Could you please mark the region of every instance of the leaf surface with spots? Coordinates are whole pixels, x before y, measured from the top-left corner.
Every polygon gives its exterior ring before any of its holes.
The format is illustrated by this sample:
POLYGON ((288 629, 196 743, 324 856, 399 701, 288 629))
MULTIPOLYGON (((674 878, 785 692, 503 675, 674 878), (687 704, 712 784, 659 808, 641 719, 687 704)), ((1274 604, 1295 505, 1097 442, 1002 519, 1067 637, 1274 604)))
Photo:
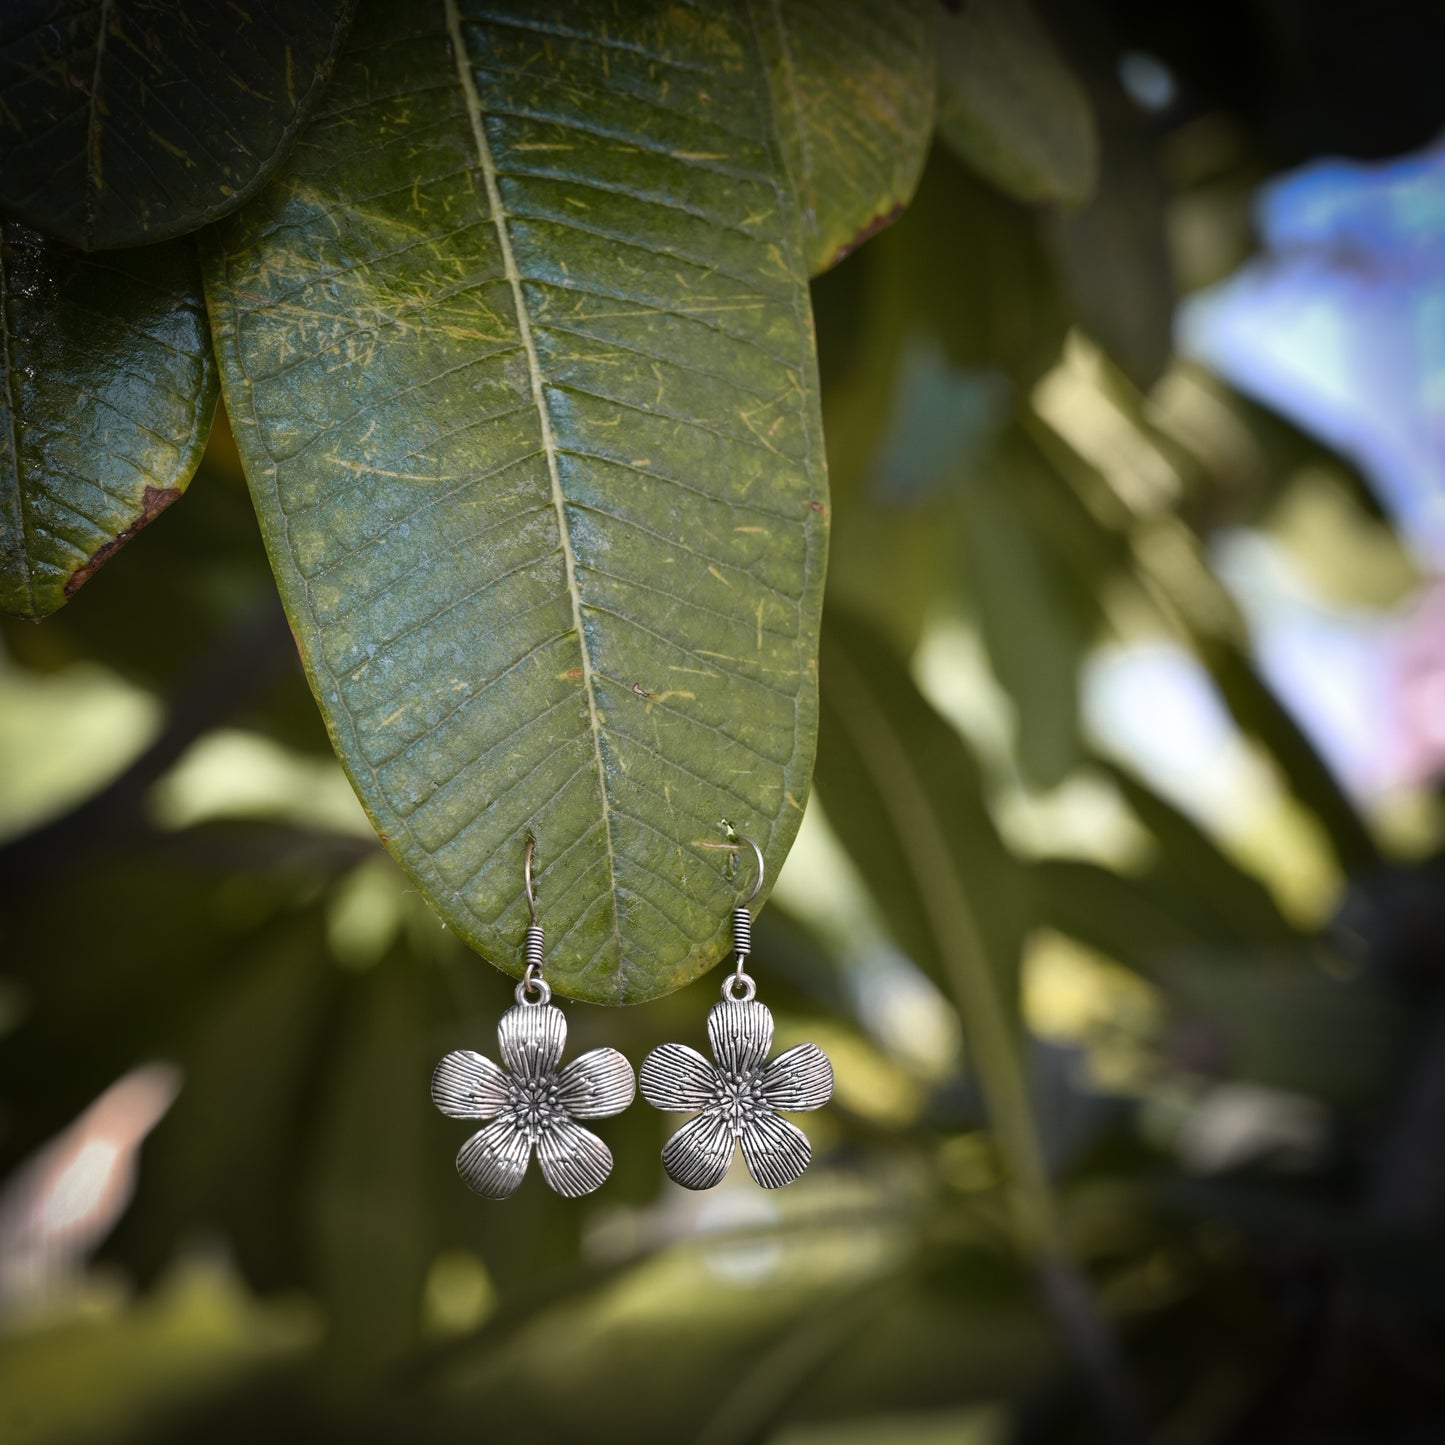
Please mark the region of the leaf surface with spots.
POLYGON ((918 186, 934 128, 935 69, 924 0, 782 0, 770 7, 757 3, 758 28, 783 155, 799 201, 806 257, 811 273, 823 272, 900 214, 918 186))
POLYGON ((570 996, 612 1003, 646 1000, 689 981, 725 952, 729 909, 744 881, 726 855, 698 850, 725 822, 760 841, 774 875, 801 821, 815 741, 817 639, 828 511, 802 226, 776 130, 759 39, 766 17, 746 5, 493 5, 484 10, 438 1, 363 12, 325 100, 285 177, 210 237, 207 280, 225 396, 284 599, 334 742, 378 830, 448 926, 503 968, 520 971, 523 840, 534 833, 549 982, 570 996))
POLYGON ((89 258, 53 244, 27 228, 8 221, 0 225, 0 349, 5 387, 0 397, 0 611, 35 619, 54 611, 119 547, 182 494, 199 462, 210 428, 217 390, 195 247, 188 241, 89 258))

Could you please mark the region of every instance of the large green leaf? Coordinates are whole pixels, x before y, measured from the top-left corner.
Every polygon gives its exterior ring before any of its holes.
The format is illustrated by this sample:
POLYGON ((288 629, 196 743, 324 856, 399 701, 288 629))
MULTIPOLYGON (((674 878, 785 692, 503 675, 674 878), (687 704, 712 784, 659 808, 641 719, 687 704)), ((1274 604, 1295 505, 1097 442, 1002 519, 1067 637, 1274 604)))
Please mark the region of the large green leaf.
POLYGON ((964 568, 993 671, 1014 703, 1016 749, 1023 774, 1042 787, 1058 785, 1080 761, 1078 706, 1079 671, 1092 620, 1065 568, 1048 548, 1049 535, 1035 523, 1028 506, 1029 493, 1042 493, 1048 483, 1038 476, 1037 454, 1015 430, 999 440, 991 455, 960 486, 964 568))
POLYGON ((90 258, 54 245, 26 227, 0 222, 0 358, 5 386, 0 398, 0 610, 34 619, 56 610, 119 547, 181 495, 197 466, 211 425, 217 390, 194 247, 184 242, 90 258))
POLYGON ((1024 939, 1033 919, 1033 902, 1025 869, 1003 846, 986 811, 977 771, 959 736, 919 693, 902 663, 875 631, 830 607, 822 654, 824 685, 818 782, 829 816, 901 945, 952 994, 960 1010, 973 1067, 1015 1185, 1017 1242, 1028 1252, 1047 1243, 1053 1233, 1052 1206, 1027 1085, 1019 1011, 1019 970, 1024 939))
POLYGON ((961 973, 986 972, 1012 1030, 1017 1025, 1019 960, 1032 912, 1025 869, 1005 848, 986 809, 978 769, 960 737, 918 691, 905 666, 873 628, 830 605, 823 652, 825 681, 817 781, 831 822, 868 880, 897 940, 944 988, 956 990, 961 973))
POLYGON ((106 249, 177 237, 235 209, 273 172, 298 134, 325 84, 357 0, 246 0, 245 6, 226 0, 20 0, 0 20, 0 207, 26 222, 84 249, 106 249))
POLYGON ((900 214, 914 193, 928 152, 934 124, 935 70, 926 15, 928 0, 781 0, 771 5, 755 4, 759 37, 767 63, 774 110, 787 167, 800 202, 806 259, 813 274, 827 269, 900 214))
POLYGON ((741 2, 700 12, 665 4, 497 6, 475 19, 452 0, 364 12, 290 174, 210 236, 207 283, 227 404, 285 602, 337 749, 381 834, 448 925, 503 967, 514 969, 526 918, 520 885, 523 838, 534 833, 552 984, 571 996, 614 1003, 655 997, 693 978, 722 955, 739 880, 724 855, 697 850, 726 821, 761 842, 774 875, 801 820, 815 739, 816 647, 828 514, 801 226, 775 135, 754 18, 741 2))
POLYGON ((986 178, 1022 200, 1079 204, 1090 196, 1096 180, 1098 144, 1090 102, 1026 0, 968 0, 951 14, 939 5, 936 30, 939 77, 939 134, 952 150, 986 178))

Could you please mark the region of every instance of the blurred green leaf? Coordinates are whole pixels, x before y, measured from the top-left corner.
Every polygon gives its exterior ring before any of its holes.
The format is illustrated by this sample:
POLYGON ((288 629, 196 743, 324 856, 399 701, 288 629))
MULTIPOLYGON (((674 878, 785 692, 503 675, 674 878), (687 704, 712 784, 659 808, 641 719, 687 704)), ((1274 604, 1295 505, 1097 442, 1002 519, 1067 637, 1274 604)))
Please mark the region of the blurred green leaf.
POLYGON ((29 1331, 8 1333, 0 1364, 4 1436, 9 1445, 81 1445, 85 1442, 151 1439, 158 1424, 232 1388, 251 1390, 263 1370, 305 1353, 314 1341, 316 1320, 303 1300, 263 1301, 252 1300, 220 1264, 197 1260, 180 1264, 151 1296, 120 1310, 104 1308, 29 1331))
POLYGON ((828 510, 799 222, 780 175, 754 32, 740 9, 699 13, 656 5, 629 10, 622 31, 612 6, 563 7, 555 24, 527 5, 470 17, 448 0, 416 12, 365 11, 289 175, 210 237, 208 290, 232 422, 285 602, 336 747, 381 835, 451 929, 510 970, 527 918, 518 882, 524 834, 536 834, 552 986, 568 996, 615 1003, 653 998, 702 973, 726 951, 731 882, 692 846, 727 820, 760 840, 774 876, 800 822, 814 740, 815 650, 828 510))
POLYGON ((1097 141, 1089 99, 1026 0, 967 0, 950 14, 945 6, 936 6, 935 36, 939 71, 939 135, 955 153, 988 180, 1024 201, 1056 201, 1075 206, 1089 198, 1096 181, 1097 141))
POLYGON ((1044 223, 1037 213, 988 187, 943 147, 935 147, 914 202, 899 223, 884 233, 860 258, 876 278, 872 303, 876 331, 903 337, 921 328, 938 336, 952 362, 965 368, 1000 372, 1024 393, 1057 357, 1069 324, 1066 302, 1050 257, 1044 223))
POLYGON ((244 11, 223 0, 183 0, 159 5, 34 4, 12 8, 0 28, 0 205, 27 223, 85 250, 131 246, 180 236, 237 208, 267 179, 290 148, 319 96, 350 22, 356 0, 313 0, 299 7, 282 0, 248 0, 244 11))
POLYGON ((1171 354, 1175 290, 1165 228, 1165 191, 1153 135, 1109 76, 1093 92, 1100 128, 1100 163, 1097 189, 1088 204, 1057 219, 1054 231, 1059 270, 1071 296, 1079 326, 1100 345, 1140 391, 1148 391, 1162 375, 1171 354))
POLYGON ((1231 935, 1262 945, 1276 945, 1297 940, 1298 936, 1263 883, 1230 859, 1197 823, 1131 773, 1104 760, 1097 764, 1108 774, 1142 824, 1156 838, 1161 852, 1151 870, 1203 910, 1213 911, 1226 921, 1231 935))
POLYGON ((1278 764, 1287 787, 1320 822, 1345 873, 1353 873, 1373 867, 1381 860, 1379 850, 1357 807, 1283 702, 1265 684, 1252 661, 1240 650, 1225 642, 1203 648, 1205 661, 1236 721, 1244 731, 1259 740, 1278 764))
POLYGON ((783 0, 769 9, 759 8, 759 39, 767 69, 779 140, 800 209, 806 260, 811 273, 825 271, 898 216, 913 196, 929 148, 934 122, 934 65, 926 16, 929 0, 783 0))
POLYGON ((350 1376, 395 1360, 419 1343, 424 1280, 437 1248, 430 1198, 443 1187, 457 1187, 444 1152, 427 1148, 436 1141, 424 1085, 436 1060, 428 1055, 425 1021, 428 988, 410 974, 421 965, 395 960, 366 974, 337 1024, 340 1043, 320 1096, 315 1159, 305 1161, 315 1178, 309 1193, 312 1244, 323 1295, 331 1309, 331 1327, 326 1343, 339 1371, 350 1376))
POLYGON ((1393 1000, 1372 981, 1331 976, 1318 967, 1313 956, 1300 952, 1256 955, 1244 969, 1234 955, 1213 950, 1177 953, 1165 962, 1159 978, 1173 1005, 1180 1037, 1176 1045, 1200 1071, 1302 1093, 1330 1103, 1363 1104, 1377 1097, 1389 1076, 1391 1061, 1402 1040, 1400 1011, 1393 1000))
POLYGON ((1009 1031, 1017 1027, 1019 956, 1032 916, 1025 868, 1007 852, 988 813, 976 764, 956 732, 921 696, 906 669, 874 629, 832 607, 824 633, 824 691, 818 767, 818 787, 831 822, 883 910, 891 932, 912 959, 952 995, 960 994, 960 970, 985 971, 1009 1031))
POLYGON ((1093 949, 1151 977, 1156 975, 1161 961, 1175 951, 1209 941, 1215 936, 1202 927, 1186 897, 1181 900, 1176 889, 1152 876, 1127 876, 1093 863, 1070 859, 1043 859, 1032 866, 1041 922, 1093 949))
POLYGON ((212 421, 217 388, 195 251, 188 242, 90 259, 64 249, 16 223, 0 222, 0 350, 6 384, 0 399, 0 611, 35 619, 55 611, 103 562, 184 492, 199 462, 212 421))
POLYGON ((1078 724, 1078 683, 1083 653, 1090 639, 1090 609, 1080 606, 1064 565, 1046 549, 1047 535, 1035 526, 1025 502, 1037 463, 1029 446, 1011 434, 1000 441, 984 464, 959 485, 964 571, 994 672, 1014 703, 1018 762, 1027 779, 1040 787, 1055 787, 1081 760, 1078 724))
POLYGON ((985 808, 976 768, 959 737, 918 692, 905 668, 873 630, 832 608, 825 628, 822 667, 825 679, 817 780, 830 820, 862 873, 898 942, 951 993, 960 1010, 973 1065, 1006 1161, 1017 1187, 1015 1223, 1020 1247, 1027 1253, 1039 1249, 1052 1233, 1052 1204, 1025 1080, 1020 1032, 1018 975, 1023 938, 1035 915, 1026 872, 1002 845, 985 808))

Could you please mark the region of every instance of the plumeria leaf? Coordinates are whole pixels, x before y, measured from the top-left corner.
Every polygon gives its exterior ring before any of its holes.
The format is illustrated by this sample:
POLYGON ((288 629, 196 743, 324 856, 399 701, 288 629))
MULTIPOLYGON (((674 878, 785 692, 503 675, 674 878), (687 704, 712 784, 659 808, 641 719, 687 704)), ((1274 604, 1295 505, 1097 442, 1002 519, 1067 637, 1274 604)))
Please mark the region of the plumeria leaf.
POLYGON ((218 394, 195 252, 188 242, 88 258, 53 244, 24 226, 0 222, 0 430, 0 611, 35 619, 57 610, 122 545, 181 496, 201 459, 218 394))
POLYGON ((0 208, 69 243, 87 249, 126 247, 180 236, 237 208, 272 172, 285 155, 318 98, 350 21, 355 0, 247 0, 244 8, 227 0, 177 0, 167 4, 51 3, 28 0, 8 7, 0 24, 0 208))
POLYGON ((1087 94, 1069 69, 1026 0, 969 0, 951 12, 937 5, 935 31, 939 71, 939 135, 952 150, 987 179, 1022 200, 1080 203, 1090 196, 1096 181, 1098 140, 1087 94))
POLYGON ((971 988, 981 974, 1000 1023, 1017 1024, 1019 966, 1024 939, 1033 920, 1027 870, 1005 848, 988 813, 978 769, 960 737, 919 692, 904 665, 873 628, 833 608, 825 637, 825 688, 818 779, 828 818, 873 888, 900 946, 943 987, 956 993, 964 974, 971 988))
POLYGON ((725 820, 761 842, 773 877, 800 823, 815 742, 816 646, 828 514, 802 222, 785 167, 759 35, 764 23, 742 0, 701 10, 658 4, 428 4, 365 10, 287 174, 208 237, 207 284, 226 399, 280 588, 334 743, 380 833, 448 926, 484 954, 512 968, 527 919, 518 880, 524 835, 534 834, 551 986, 573 997, 616 1003, 655 998, 696 976, 723 954, 736 885, 725 863, 696 850, 725 820))
POLYGON ((935 70, 926 0, 784 0, 771 6, 756 5, 780 142, 799 202, 808 267, 814 273, 826 270, 901 213, 917 187, 934 129, 935 70))

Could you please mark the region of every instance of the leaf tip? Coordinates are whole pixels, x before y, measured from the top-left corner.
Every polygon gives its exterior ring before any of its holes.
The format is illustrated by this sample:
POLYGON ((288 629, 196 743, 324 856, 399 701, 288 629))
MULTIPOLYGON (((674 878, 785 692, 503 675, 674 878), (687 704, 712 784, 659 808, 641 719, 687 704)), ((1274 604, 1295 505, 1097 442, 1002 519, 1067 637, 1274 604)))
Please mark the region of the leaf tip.
POLYGON ((148 484, 143 494, 141 511, 130 524, 104 543, 69 576, 63 588, 65 598, 69 599, 111 557, 141 530, 182 495, 182 489, 178 487, 158 488, 148 484))

